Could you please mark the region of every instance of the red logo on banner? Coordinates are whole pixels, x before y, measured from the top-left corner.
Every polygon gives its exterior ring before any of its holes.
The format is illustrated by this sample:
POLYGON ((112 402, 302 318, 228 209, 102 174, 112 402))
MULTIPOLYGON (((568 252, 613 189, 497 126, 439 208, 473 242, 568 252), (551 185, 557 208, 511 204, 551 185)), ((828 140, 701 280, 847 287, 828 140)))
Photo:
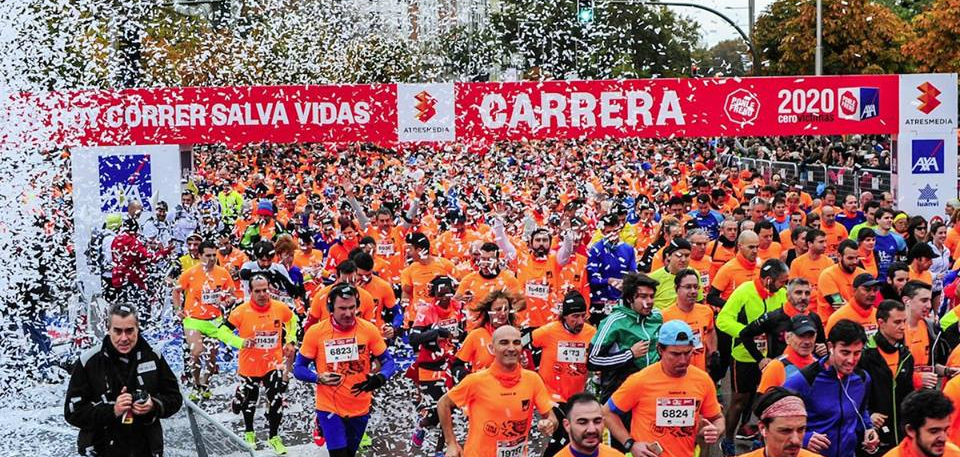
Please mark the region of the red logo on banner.
POLYGON ((416 118, 422 122, 425 123, 435 116, 436 112, 435 106, 437 102, 427 91, 422 91, 415 96, 418 102, 415 106, 417 110, 416 118))
POLYGON ((724 110, 727 116, 731 121, 741 125, 753 124, 759 114, 760 108, 760 104, 756 95, 745 89, 737 89, 729 94, 726 99, 724 106, 724 110))
POLYGON ((929 114, 942 103, 937 98, 942 92, 939 90, 929 82, 926 82, 916 88, 922 92, 922 95, 916 98, 921 102, 917 109, 925 114, 929 114))
POLYGON ((848 91, 843 93, 839 102, 840 111, 842 116, 852 116, 858 113, 859 106, 859 102, 857 98, 852 92, 848 91))

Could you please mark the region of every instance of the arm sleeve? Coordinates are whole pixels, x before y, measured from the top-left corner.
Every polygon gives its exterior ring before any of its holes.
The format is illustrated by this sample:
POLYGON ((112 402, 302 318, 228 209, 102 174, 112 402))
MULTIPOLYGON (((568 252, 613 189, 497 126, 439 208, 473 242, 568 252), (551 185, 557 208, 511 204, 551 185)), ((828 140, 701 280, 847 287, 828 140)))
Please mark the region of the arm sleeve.
POLYGON ((388 379, 393 376, 396 371, 396 364, 389 350, 385 350, 382 354, 378 355, 377 357, 381 364, 380 373, 383 376, 388 379))
POLYGON ((562 238, 560 247, 557 254, 557 265, 561 268, 568 264, 572 256, 573 252, 573 241, 572 237, 568 234, 564 234, 563 238, 562 238))
POLYGON ((723 306, 717 316, 716 323, 718 329, 735 338, 739 337, 745 325, 739 322, 737 318, 744 305, 743 300, 734 292, 723 306))
POLYGON ((711 286, 708 294, 706 300, 708 304, 718 309, 723 308, 725 302, 721 297, 722 293, 723 292, 712 286, 711 286))
POLYGON ((418 326, 416 327, 412 327, 409 336, 409 342, 415 351, 419 350, 420 346, 436 341, 438 334, 438 330, 428 327, 418 326))
POLYGON ((85 367, 78 361, 75 365, 68 385, 64 410, 65 420, 72 425, 84 429, 90 429, 110 426, 113 421, 117 420, 113 413, 113 405, 105 402, 100 398, 95 398, 91 386, 85 367))
POLYGON ((401 226, 405 229, 412 227, 406 220, 412 220, 419 213, 419 209, 420 199, 415 197, 411 199, 411 204, 409 209, 406 214, 406 219, 401 222, 401 226))
POLYGON ((511 261, 517 258, 517 251, 514 245, 510 241, 505 232, 502 222, 498 219, 492 227, 496 244, 504 251, 506 260, 511 261))
POLYGON ((765 334, 769 331, 770 324, 773 320, 770 313, 765 313, 756 320, 746 325, 739 333, 740 342, 748 352, 756 361, 760 361, 765 357, 758 349, 754 340, 754 337, 765 334))
POLYGON ((297 341, 298 319, 296 314, 290 312, 291 315, 289 319, 286 323, 284 329, 284 335, 285 343, 289 344, 293 344, 297 341))
POLYGON ((305 356, 301 353, 298 353, 294 362, 293 373, 296 379, 306 382, 314 384, 318 382, 318 377, 317 373, 310 365, 314 363, 314 360, 305 356))
POLYGON ((369 223, 369 219, 364 212, 362 207, 353 195, 347 197, 347 201, 353 210, 355 215, 356 215, 360 225, 360 230, 366 230, 369 223))

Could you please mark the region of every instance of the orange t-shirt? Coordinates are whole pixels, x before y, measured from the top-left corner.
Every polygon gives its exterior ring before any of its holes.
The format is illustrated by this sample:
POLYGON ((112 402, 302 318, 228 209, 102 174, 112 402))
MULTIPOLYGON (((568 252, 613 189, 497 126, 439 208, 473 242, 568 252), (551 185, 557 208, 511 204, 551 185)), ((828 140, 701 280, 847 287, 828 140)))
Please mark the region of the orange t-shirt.
POLYGON ((661 311, 664 323, 673 320, 682 320, 688 324, 700 340, 700 345, 694 350, 694 354, 691 360, 691 365, 706 371, 706 356, 705 339, 714 332, 715 326, 714 314, 712 308, 706 305, 694 304, 693 309, 689 313, 685 312, 675 303, 661 311))
POLYGON ((555 303, 560 303, 567 292, 571 290, 578 290, 584 298, 589 309, 590 303, 590 294, 589 285, 586 272, 587 257, 581 254, 574 254, 568 263, 561 268, 559 274, 558 287, 555 295, 553 299, 555 303))
POLYGON ((183 303, 183 307, 187 317, 198 319, 212 319, 222 315, 219 301, 222 295, 233 288, 234 281, 226 269, 215 265, 209 273, 204 270, 202 265, 196 265, 183 273, 179 279, 180 287, 185 291, 185 299, 183 303))
MULTIPOLYGON (((943 389, 943 393, 953 404, 955 411, 960 411, 960 376, 955 376, 946 383, 943 389)), ((955 443, 960 442, 960 414, 954 413, 952 416, 948 438, 950 442, 955 443)))
POLYGON ((304 281, 308 281, 322 274, 322 269, 324 265, 324 256, 322 251, 318 249, 313 249, 308 253, 305 251, 297 249, 294 254, 293 264, 302 270, 304 277, 304 281))
POLYGON ((542 353, 539 373, 553 399, 558 402, 564 402, 571 396, 584 390, 588 375, 586 353, 591 340, 596 332, 596 328, 589 324, 585 324, 579 333, 573 334, 566 330, 562 322, 555 321, 535 329, 532 333, 532 346, 542 349, 542 353))
POLYGON ((779 236, 781 247, 785 251, 796 248, 791 237, 792 235, 792 230, 788 228, 788 229, 779 232, 779 236))
POLYGON ((826 250, 824 255, 831 256, 836 256, 838 247, 841 242, 849 237, 848 231, 842 224, 834 223, 833 227, 828 227, 824 224, 821 224, 820 230, 826 234, 826 250))
POLYGON ((693 269, 699 273, 701 290, 708 292, 709 291, 708 287, 711 283, 713 269, 712 266, 713 262, 709 255, 705 255, 700 260, 696 260, 690 257, 688 267, 693 269))
POLYGON ((488 326, 475 328, 468 333, 456 355, 457 358, 470 364, 473 373, 491 366, 494 360, 494 356, 488 346, 492 343, 492 334, 488 326))
MULTIPOLYGON (((786 380, 786 370, 784 362, 777 357, 771 360, 764 368, 762 372, 761 379, 756 392, 763 394, 769 387, 777 386, 782 386, 786 380)), ((784 352, 788 360, 800 370, 816 360, 812 355, 803 358, 798 355, 788 346, 784 352)))
POLYGON ((930 340, 926 324, 921 320, 915 328, 910 328, 909 321, 905 327, 905 342, 913 357, 916 366, 925 365, 929 365, 930 359, 930 340))
POLYGON ((859 253, 859 259, 865 271, 876 277, 878 276, 878 268, 875 255, 871 252, 865 253, 861 250, 859 253))
POLYGON ((822 322, 827 322, 834 311, 833 307, 827 302, 826 297, 831 295, 838 294, 843 298, 845 302, 852 302, 854 295, 853 280, 860 274, 866 271, 857 267, 853 274, 846 274, 843 270, 841 266, 837 264, 823 270, 818 279, 818 287, 819 297, 817 310, 822 322))
POLYGON ((351 391, 352 386, 365 380, 371 368, 371 358, 382 355, 388 348, 378 329, 372 323, 358 319, 353 329, 342 331, 334 328, 328 318, 306 330, 300 350, 300 354, 315 361, 318 373, 336 372, 342 375, 341 383, 333 387, 317 383, 315 408, 319 411, 330 412, 342 417, 357 417, 369 413, 373 395, 369 392, 362 392, 355 396, 351 391))
POLYGON ((469 310, 476 304, 481 302, 492 292, 496 290, 505 290, 514 294, 520 294, 520 283, 514 275, 507 270, 501 270, 497 277, 490 279, 485 278, 477 272, 467 275, 459 285, 455 295, 462 296, 470 296, 472 293, 472 299, 463 301, 464 308, 469 310))
POLYGON ((831 315, 825 326, 825 332, 828 338, 829 333, 833 326, 840 320, 847 319, 857 323, 863 326, 866 332, 868 338, 877 332, 876 308, 872 307, 868 310, 863 310, 862 308, 851 301, 844 305, 833 313, 831 315))
POLYGON ((519 383, 512 387, 504 387, 495 376, 497 367, 491 368, 469 375, 449 391, 446 395, 454 404, 465 411, 468 418, 468 435, 463 447, 463 457, 491 457, 505 455, 526 456, 527 452, 529 433, 535 407, 544 416, 554 407, 547 389, 540 377, 535 372, 518 368, 520 372, 519 383))
POLYGON ((737 252, 735 247, 731 248, 728 248, 722 245, 717 245, 718 241, 714 240, 708 244, 706 254, 712 261, 711 277, 715 276, 719 269, 727 262, 735 258, 737 252))
POLYGON ((909 270, 908 277, 909 280, 917 280, 925 283, 932 286, 932 276, 931 271, 927 270, 921 273, 917 272, 912 266, 907 270, 909 270))
POLYGON ((790 265, 789 278, 801 278, 805 279, 810 283, 811 291, 811 310, 818 310, 822 299, 819 293, 819 279, 822 272, 826 269, 831 267, 835 264, 833 260, 823 254, 816 260, 811 259, 810 252, 797 256, 790 265))
MULTIPOLYGON (((611 447, 601 443, 597 449, 598 451, 596 457, 624 457, 624 454, 611 447)), ((570 444, 558 452, 554 457, 574 457, 572 450, 571 452, 570 444)))
POLYGON ((960 346, 958 346, 952 350, 947 359, 946 366, 953 368, 960 368, 960 346))
POLYGON ((948 230, 947 236, 945 242, 946 247, 949 249, 951 253, 955 253, 960 252, 957 250, 960 245, 960 225, 957 225, 948 230))
POLYGON ((537 328, 555 320, 557 315, 553 303, 559 303, 555 299, 559 276, 559 268, 555 255, 549 255, 545 260, 539 261, 530 256, 521 259, 517 277, 518 284, 522 289, 525 299, 525 309, 518 313, 518 323, 523 327, 537 328))
POLYGON ((283 326, 292 319, 293 314, 289 307, 279 301, 271 300, 270 306, 262 311, 249 302, 243 304, 233 310, 227 319, 237 330, 239 336, 245 339, 254 338, 255 343, 253 347, 239 349, 238 372, 241 376, 254 377, 260 377, 266 375, 269 371, 283 369, 284 361, 282 350, 283 344, 283 326))
POLYGON ((406 263, 406 255, 404 238, 399 227, 394 227, 387 233, 383 233, 378 227, 370 226, 366 232, 366 235, 372 237, 376 243, 374 254, 375 259, 380 259, 384 261, 383 268, 381 274, 384 279, 392 283, 398 283, 400 280, 400 274, 406 263))
POLYGON ((382 312, 384 308, 391 309, 396 306, 396 296, 392 288, 388 282, 381 278, 373 275, 367 284, 361 284, 360 289, 367 291, 371 296, 373 300, 373 309, 371 313, 372 321, 379 329, 384 324, 382 312))
POLYGON ((405 311, 405 322, 413 322, 416 316, 416 307, 422 304, 432 302, 429 297, 430 283, 436 276, 452 276, 454 265, 448 260, 437 257, 432 257, 431 262, 425 265, 419 262, 414 262, 401 271, 401 284, 404 289, 411 288, 412 292, 409 305, 405 311))
POLYGON ((767 260, 772 259, 779 259, 783 250, 781 243, 774 241, 765 249, 758 249, 758 260, 761 264, 767 260))
POLYGON ((627 378, 613 394, 610 399, 619 411, 632 412, 630 437, 639 442, 657 441, 664 450, 660 457, 688 457, 693 455, 701 417, 711 419, 721 415, 721 409, 717 396, 715 384, 706 372, 691 366, 683 377, 677 378, 666 375, 659 361, 627 378))
MULTIPOLYGON (((248 261, 247 255, 242 251, 238 249, 232 249, 229 255, 224 256, 219 249, 217 251, 218 265, 224 267, 228 272, 233 271, 239 272, 242 267, 242 265, 248 261)), ((237 277, 233 282, 234 292, 238 298, 243 299, 244 297, 242 284, 238 274, 237 277)))
MULTIPOLYGON (((327 306, 328 296, 333 287, 333 283, 317 291, 313 296, 310 303, 309 315, 318 322, 325 320, 330 318, 330 313, 327 306)), ((377 321, 375 314, 376 307, 373 296, 368 292, 362 288, 358 288, 358 292, 360 299, 360 305, 357 312, 359 316, 367 321, 372 323, 377 321)))
POLYGON ((462 261, 470 261, 469 246, 475 241, 481 240, 482 236, 474 231, 467 229, 463 233, 448 231, 441 234, 437 240, 437 253, 442 257, 456 264, 462 261))
POLYGON ((726 300, 739 285, 754 280, 758 270, 756 263, 749 263, 746 259, 739 255, 736 257, 726 262, 716 273, 711 286, 722 292, 720 297, 726 300))

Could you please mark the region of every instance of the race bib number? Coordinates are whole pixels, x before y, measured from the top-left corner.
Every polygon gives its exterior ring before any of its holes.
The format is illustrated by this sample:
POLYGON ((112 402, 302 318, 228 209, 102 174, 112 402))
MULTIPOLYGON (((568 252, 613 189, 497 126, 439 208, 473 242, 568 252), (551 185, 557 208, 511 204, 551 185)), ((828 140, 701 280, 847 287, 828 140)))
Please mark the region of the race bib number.
POLYGON ((439 321, 436 325, 440 328, 445 329, 455 336, 459 333, 459 328, 457 319, 446 319, 439 321))
POLYGON ((497 457, 522 457, 526 455, 526 437, 522 437, 515 440, 509 441, 497 441, 497 457))
POLYGON ((700 350, 704 348, 703 342, 702 341, 701 330, 699 329, 694 329, 693 332, 694 349, 696 350, 700 350))
POLYGON ((394 247, 392 243, 378 243, 376 247, 376 254, 380 256, 392 256, 395 252, 394 247))
POLYGON ((349 362, 359 360, 359 355, 357 343, 355 338, 342 338, 338 339, 328 340, 324 341, 326 363, 349 362))
POLYGON ((540 284, 532 281, 526 283, 526 296, 532 298, 544 300, 548 299, 550 291, 549 285, 545 284, 540 284))
POLYGON ((915 372, 920 373, 933 373, 934 371, 934 367, 930 365, 918 365, 920 366, 915 366, 915 372))
POLYGON ((876 334, 878 331, 878 326, 875 324, 866 324, 863 326, 867 337, 869 338, 876 334))
POLYGON ((658 398, 656 405, 656 426, 661 427, 690 427, 694 425, 694 419, 696 408, 696 401, 692 398, 658 398))
POLYGON ((710 277, 709 272, 700 272, 700 287, 705 288, 710 285, 710 277))
POLYGON ((254 348, 264 350, 273 349, 279 346, 279 338, 280 336, 278 332, 265 332, 259 331, 255 332, 254 341, 254 348))
POLYGON ((557 343, 557 361, 563 363, 572 363, 581 364, 586 363, 586 343, 580 342, 566 342, 562 341, 557 343))
POLYGON ((215 305, 219 303, 221 295, 220 292, 210 291, 206 290, 201 293, 201 300, 203 304, 211 305, 215 305))
POLYGON ((761 335, 754 337, 754 342, 757 348, 762 354, 767 355, 767 339, 766 335, 761 335))

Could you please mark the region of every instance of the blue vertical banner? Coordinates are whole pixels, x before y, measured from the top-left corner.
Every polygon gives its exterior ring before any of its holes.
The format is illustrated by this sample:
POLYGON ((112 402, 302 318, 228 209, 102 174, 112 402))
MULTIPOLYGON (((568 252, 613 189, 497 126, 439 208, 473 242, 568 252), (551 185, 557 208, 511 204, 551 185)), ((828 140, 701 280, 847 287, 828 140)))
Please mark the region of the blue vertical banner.
POLYGON ((98 157, 98 166, 100 205, 102 213, 114 213, 125 212, 130 201, 138 201, 143 205, 144 211, 151 211, 151 198, 153 194, 153 185, 150 155, 146 154, 132 154, 128 155, 111 155, 98 157))

